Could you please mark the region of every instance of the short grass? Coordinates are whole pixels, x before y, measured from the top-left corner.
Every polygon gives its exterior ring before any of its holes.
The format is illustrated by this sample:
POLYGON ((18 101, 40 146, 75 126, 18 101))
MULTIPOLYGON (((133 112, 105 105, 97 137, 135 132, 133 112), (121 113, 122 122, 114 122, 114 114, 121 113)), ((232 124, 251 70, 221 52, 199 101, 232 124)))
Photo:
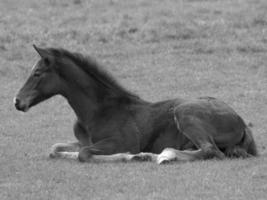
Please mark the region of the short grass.
POLYGON ((127 88, 137 93, 146 100, 155 101, 176 97, 193 98, 199 96, 213 96, 222 99, 234 108, 246 121, 252 123, 255 137, 260 152, 264 152, 267 141, 266 135, 267 125, 267 67, 267 2, 263 0, 157 0, 153 1, 139 0, 101 0, 97 1, 75 0, 70 1, 58 0, 26 0, 1 0, 0 5, 0 113, 0 199, 97 199, 241 199, 266 199, 267 189, 267 156, 263 155, 258 158, 242 160, 204 161, 189 163, 182 163, 160 166, 153 163, 107 164, 82 164, 74 161, 58 160, 51 160, 46 156, 51 145, 57 142, 73 141, 72 126, 75 116, 63 98, 56 97, 34 108, 28 114, 19 113, 13 108, 12 99, 23 83, 33 64, 38 58, 31 45, 62 47, 94 56, 127 88))

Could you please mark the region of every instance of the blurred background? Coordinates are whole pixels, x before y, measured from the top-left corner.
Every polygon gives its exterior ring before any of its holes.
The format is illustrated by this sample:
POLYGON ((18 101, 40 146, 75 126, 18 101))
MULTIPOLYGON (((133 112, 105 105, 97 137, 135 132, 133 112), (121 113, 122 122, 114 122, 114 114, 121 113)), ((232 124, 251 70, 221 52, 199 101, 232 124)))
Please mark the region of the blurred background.
POLYGON ((124 86, 149 101, 157 101, 175 97, 192 98, 200 96, 213 96, 221 99, 231 106, 249 123, 253 124, 253 130, 260 152, 264 152, 267 141, 266 133, 267 127, 267 92, 267 0, 134 0, 26 0, 0 0, 0 7, 0 170, 0 199, 85 199, 90 194, 92 199, 172 199, 179 196, 185 199, 262 199, 267 190, 267 168, 265 156, 252 161, 229 161, 224 163, 213 161, 185 164, 172 165, 165 168, 158 168, 152 164, 81 165, 75 162, 59 161, 50 161, 47 156, 50 146, 57 142, 73 141, 72 122, 76 119, 64 98, 56 97, 33 108, 26 114, 15 111, 12 100, 30 72, 31 68, 39 58, 32 46, 64 48, 70 51, 91 55, 124 86), (224 187, 223 192, 217 190, 224 187))

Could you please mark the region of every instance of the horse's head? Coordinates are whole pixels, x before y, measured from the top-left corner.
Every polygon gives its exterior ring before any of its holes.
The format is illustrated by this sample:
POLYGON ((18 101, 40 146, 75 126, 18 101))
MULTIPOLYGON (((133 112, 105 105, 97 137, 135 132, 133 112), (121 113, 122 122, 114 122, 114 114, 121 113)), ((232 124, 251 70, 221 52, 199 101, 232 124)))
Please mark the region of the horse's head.
POLYGON ((43 49, 39 48, 34 45, 35 49, 42 58, 33 66, 32 71, 30 75, 27 80, 14 99, 14 103, 16 108, 21 111, 27 112, 29 108, 59 93, 62 86, 62 81, 60 77, 55 70, 55 60, 54 56, 50 53, 48 49, 43 49))

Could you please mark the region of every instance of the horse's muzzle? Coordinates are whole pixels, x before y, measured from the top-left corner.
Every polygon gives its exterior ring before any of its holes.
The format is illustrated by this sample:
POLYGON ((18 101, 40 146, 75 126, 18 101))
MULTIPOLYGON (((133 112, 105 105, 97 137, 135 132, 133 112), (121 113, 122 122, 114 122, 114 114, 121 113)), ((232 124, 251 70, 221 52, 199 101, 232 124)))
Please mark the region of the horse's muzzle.
POLYGON ((15 97, 13 100, 14 106, 15 106, 17 110, 25 112, 28 110, 28 106, 25 104, 24 104, 20 101, 21 100, 15 97))

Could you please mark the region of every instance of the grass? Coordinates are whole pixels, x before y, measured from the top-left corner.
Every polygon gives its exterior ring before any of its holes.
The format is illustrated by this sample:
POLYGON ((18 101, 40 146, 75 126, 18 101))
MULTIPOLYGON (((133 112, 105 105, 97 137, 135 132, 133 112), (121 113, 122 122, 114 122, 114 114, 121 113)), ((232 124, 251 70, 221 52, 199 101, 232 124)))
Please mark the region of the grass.
POLYGON ((258 158, 242 160, 204 161, 189 163, 179 163, 161 166, 152 163, 110 164, 82 164, 74 161, 58 160, 51 160, 47 157, 50 146, 57 142, 73 141, 72 126, 75 116, 63 98, 56 97, 32 109, 29 113, 23 114, 18 112, 13 108, 12 99, 25 80, 33 64, 38 58, 31 45, 62 47, 94 56, 127 88, 137 93, 146 100, 155 101, 176 97, 193 98, 199 96, 213 96, 222 99, 234 108, 246 121, 252 123, 254 135, 260 152, 264 152, 266 146, 267 114, 267 70, 266 66, 267 38, 267 2, 263 0, 227 0, 223 1, 195 0, 134 1, 126 0, 107 0, 93 1, 77 0, 69 1, 59 0, 39 1, 5 0, 0 2, 0 111, 1 115, 0 130, 0 199, 154 199, 265 199, 267 190, 267 156, 263 155, 258 158))

